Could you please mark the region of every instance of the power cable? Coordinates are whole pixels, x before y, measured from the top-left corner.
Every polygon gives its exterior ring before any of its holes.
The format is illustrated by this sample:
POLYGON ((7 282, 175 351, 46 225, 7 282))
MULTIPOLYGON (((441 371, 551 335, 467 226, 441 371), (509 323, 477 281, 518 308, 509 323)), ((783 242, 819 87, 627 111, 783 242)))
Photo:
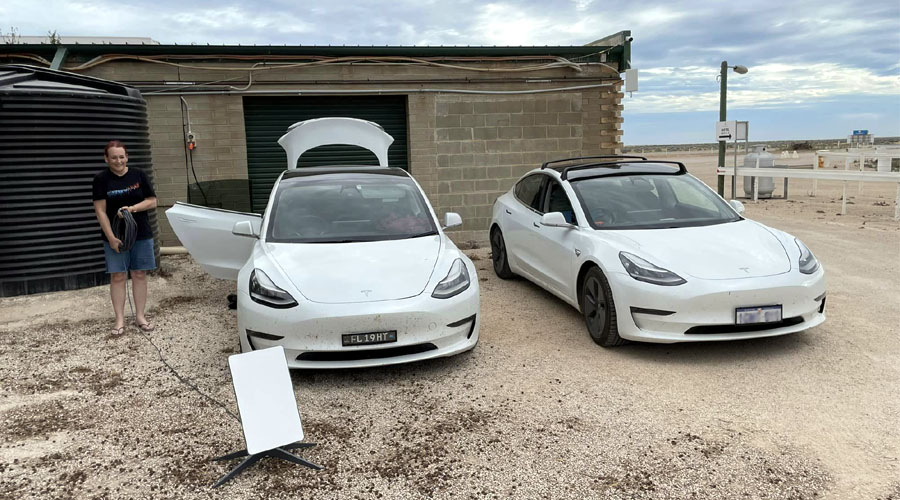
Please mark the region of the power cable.
POLYGON ((118 251, 127 251, 131 250, 135 243, 136 239, 137 226, 132 213, 123 207, 119 211, 112 224, 112 231, 115 237, 121 241, 118 251))
MULTIPOLYGON (((203 391, 195 384, 179 373, 165 358, 160 347, 155 343, 149 335, 138 327, 139 333, 156 349, 160 362, 183 384, 204 398, 223 409, 229 416, 239 423, 241 423, 240 417, 232 411, 223 403, 217 400, 203 391)), ((132 317, 136 324, 136 317, 129 292, 128 287, 128 281, 126 275, 126 296, 128 299, 129 307, 132 317)))
POLYGON ((159 359, 180 382, 202 396, 209 401, 220 407, 231 417, 236 421, 240 423, 241 421, 240 417, 232 411, 224 404, 211 396, 203 392, 200 388, 180 374, 164 357, 161 349, 146 332, 139 330, 139 332, 157 351, 159 359))
MULTIPOLYGON (((185 152, 185 159, 186 173, 192 174, 198 189, 203 197, 205 207, 210 205, 209 204, 206 194, 201 185, 197 177, 193 162, 193 148, 188 143, 194 139, 188 137, 188 130, 190 127, 190 119, 189 108, 185 99, 182 97, 180 98, 183 121, 183 141, 185 152), (187 120, 185 124, 185 111, 187 120)), ((188 174, 188 185, 190 178, 188 174)))
MULTIPOLYGON (((137 228, 136 222, 130 212, 122 207, 118 213, 122 216, 117 216, 112 228, 115 237, 121 240, 120 251, 128 251, 132 249, 135 243, 137 228)), ((139 328, 139 332, 156 350, 160 360, 172 373, 179 381, 213 403, 220 407, 233 418, 240 423, 240 418, 224 404, 205 393, 198 387, 179 373, 164 357, 162 351, 149 335, 139 328)), ((128 275, 126 274, 126 289, 125 293, 128 300, 130 311, 135 324, 137 323, 136 316, 129 292, 128 287, 128 275)), ((130 271, 126 268, 126 273, 130 271)))
POLYGON ((193 150, 189 146, 188 152, 190 167, 192 173, 196 184, 201 193, 204 200, 204 205, 209 207, 209 203, 206 195, 197 177, 193 162, 193 150))

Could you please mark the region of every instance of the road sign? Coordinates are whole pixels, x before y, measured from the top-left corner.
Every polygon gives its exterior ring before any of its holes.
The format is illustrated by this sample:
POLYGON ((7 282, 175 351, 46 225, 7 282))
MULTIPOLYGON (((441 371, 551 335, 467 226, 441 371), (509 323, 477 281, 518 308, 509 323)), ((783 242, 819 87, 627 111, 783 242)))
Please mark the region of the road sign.
POLYGON ((734 141, 736 138, 736 134, 737 130, 736 121, 719 121, 716 125, 716 133, 717 141, 734 141))

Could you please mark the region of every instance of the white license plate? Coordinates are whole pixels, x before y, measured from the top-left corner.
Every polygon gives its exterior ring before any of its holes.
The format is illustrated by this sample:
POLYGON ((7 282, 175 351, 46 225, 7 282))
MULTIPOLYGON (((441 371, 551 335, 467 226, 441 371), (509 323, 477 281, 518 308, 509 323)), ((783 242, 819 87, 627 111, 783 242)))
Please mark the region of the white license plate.
POLYGON ((735 323, 739 325, 744 324, 772 323, 782 321, 782 305, 772 305, 769 306, 745 307, 736 309, 735 323))
POLYGON ((342 335, 342 345, 345 346, 368 345, 397 342, 397 331, 391 331, 351 334, 346 334, 342 335))

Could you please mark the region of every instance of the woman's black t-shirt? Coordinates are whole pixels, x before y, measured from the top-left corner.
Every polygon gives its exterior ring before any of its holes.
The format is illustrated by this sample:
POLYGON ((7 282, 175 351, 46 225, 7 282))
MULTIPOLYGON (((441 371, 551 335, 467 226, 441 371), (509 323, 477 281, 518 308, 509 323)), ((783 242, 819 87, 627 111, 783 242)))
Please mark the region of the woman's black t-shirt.
MULTIPOLYGON (((128 168, 127 172, 121 177, 111 172, 109 168, 105 168, 93 178, 93 201, 106 200, 106 212, 111 224, 115 224, 118 210, 126 206, 132 206, 141 202, 148 197, 156 197, 155 191, 146 175, 142 170, 135 168, 128 168)), ((136 240, 148 239, 153 237, 152 230, 150 226, 148 211, 132 213, 137 225, 136 240)))

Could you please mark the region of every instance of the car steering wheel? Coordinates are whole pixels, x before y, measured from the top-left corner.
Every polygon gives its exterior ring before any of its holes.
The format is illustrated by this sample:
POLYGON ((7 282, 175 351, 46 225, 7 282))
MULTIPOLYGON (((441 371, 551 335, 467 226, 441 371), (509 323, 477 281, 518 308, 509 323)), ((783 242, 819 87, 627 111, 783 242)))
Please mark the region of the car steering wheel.
POLYGON ((593 219, 595 224, 600 225, 609 223, 613 223, 617 222, 617 218, 614 211, 603 208, 595 208, 592 212, 593 219))
POLYGON ((291 223, 291 228, 290 232, 292 236, 301 237, 312 237, 324 235, 329 225, 327 221, 320 217, 312 215, 302 215, 294 218, 291 223))

